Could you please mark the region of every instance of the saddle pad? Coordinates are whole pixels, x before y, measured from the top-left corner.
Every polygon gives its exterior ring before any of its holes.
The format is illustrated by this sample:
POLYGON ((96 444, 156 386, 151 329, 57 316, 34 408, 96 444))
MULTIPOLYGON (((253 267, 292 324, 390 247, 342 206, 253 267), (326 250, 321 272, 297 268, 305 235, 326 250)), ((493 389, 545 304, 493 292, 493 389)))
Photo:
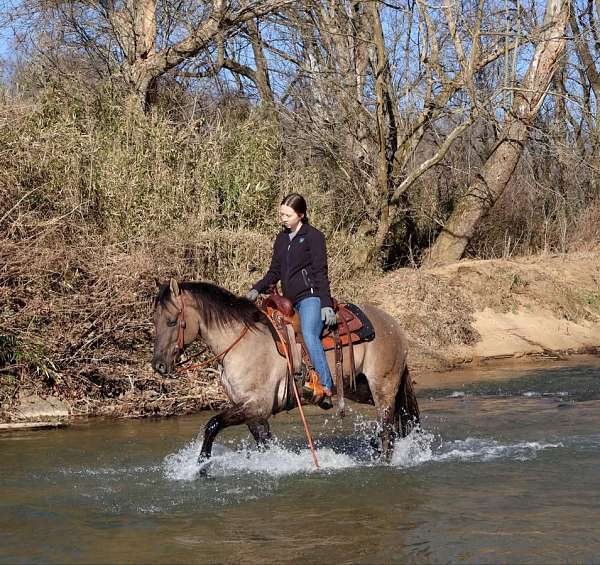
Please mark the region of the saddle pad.
POLYGON ((344 306, 351 312, 362 322, 362 326, 357 330, 352 332, 357 334, 361 341, 372 341, 375 337, 375 331, 372 324, 369 319, 363 311, 357 306, 351 303, 348 303, 344 306))
MULTIPOLYGON (((337 328, 340 337, 344 336, 349 332, 356 335, 360 341, 370 341, 375 338, 375 333, 372 324, 362 310, 355 305, 351 303, 339 305, 337 312, 338 323, 337 328)), ((321 338, 333 337, 333 331, 328 328, 324 328, 321 338)), ((353 337, 352 342, 358 341, 353 337)))
MULTIPOLYGON (((338 329, 342 346, 347 346, 349 342, 356 343, 371 341, 375 338, 375 332, 372 324, 364 312, 358 306, 349 303, 339 307, 338 316, 342 313, 350 331, 350 338, 345 329, 345 324, 339 322, 338 329)), ((322 344, 325 351, 327 351, 335 348, 335 343, 332 332, 327 330, 322 337, 322 344)))

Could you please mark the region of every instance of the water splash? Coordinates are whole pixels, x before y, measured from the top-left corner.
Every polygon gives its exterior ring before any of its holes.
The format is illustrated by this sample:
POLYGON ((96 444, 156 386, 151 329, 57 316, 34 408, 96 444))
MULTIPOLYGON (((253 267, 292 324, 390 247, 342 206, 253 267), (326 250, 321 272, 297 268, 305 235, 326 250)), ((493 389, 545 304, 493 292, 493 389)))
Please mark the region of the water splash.
POLYGON ((399 438, 396 442, 392 459, 391 464, 397 467, 414 467, 430 461, 434 460, 436 448, 433 446, 440 441, 433 433, 416 430, 404 438, 399 438))
POLYGON ((520 442, 504 444, 492 439, 470 438, 445 442, 429 433, 412 434, 397 443, 392 464, 401 467, 413 467, 428 462, 446 462, 450 461, 473 462, 485 462, 500 459, 509 459, 521 461, 531 460, 537 457, 538 452, 548 449, 565 447, 563 443, 535 442, 520 442), (437 447, 433 446, 437 442, 437 447))
MULTIPOLYGON (((166 457, 163 463, 163 472, 168 479, 188 481, 195 479, 204 467, 208 467, 211 476, 232 476, 262 474, 278 477, 296 474, 303 474, 316 472, 309 449, 294 450, 277 441, 268 449, 264 451, 245 445, 238 449, 234 450, 219 444, 214 444, 213 455, 209 462, 200 464, 197 460, 201 445, 197 442, 191 442, 179 451, 166 457)), ((358 466, 361 463, 350 455, 337 452, 327 447, 322 447, 316 450, 321 472, 329 472, 358 466)))
MULTIPOLYGON (((205 465, 211 477, 224 477, 250 475, 262 475, 276 478, 290 475, 316 472, 309 449, 304 448, 292 448, 283 440, 275 442, 267 451, 261 451, 246 442, 234 450, 220 444, 215 444, 211 461, 199 465, 197 458, 200 451, 200 443, 196 441, 189 443, 177 452, 166 457, 162 467, 164 476, 169 480, 184 481, 194 480, 205 465)), ((447 441, 432 432, 416 431, 405 438, 397 439, 391 463, 392 468, 411 468, 429 463, 460 462, 485 462, 504 458, 520 461, 534 459, 541 450, 565 447, 561 442, 526 441, 511 443, 502 443, 493 439, 475 438, 447 441)), ((357 421, 355 425, 356 436, 343 445, 348 449, 340 451, 327 446, 318 446, 317 455, 322 472, 332 472, 360 467, 372 467, 384 465, 377 459, 366 455, 367 435, 373 432, 373 422, 357 421)))

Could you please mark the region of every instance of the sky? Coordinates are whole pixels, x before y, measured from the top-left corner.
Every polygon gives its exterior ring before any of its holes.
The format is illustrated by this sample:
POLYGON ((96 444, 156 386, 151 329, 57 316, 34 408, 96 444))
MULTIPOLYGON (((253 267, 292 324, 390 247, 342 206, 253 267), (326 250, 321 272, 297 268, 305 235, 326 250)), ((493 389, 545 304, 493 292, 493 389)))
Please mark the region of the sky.
POLYGON ((10 17, 18 8, 20 4, 20 0, 0 0, 0 59, 10 55, 10 42, 12 35, 12 31, 7 21, 10 17))
POLYGON ((5 59, 3 58, 9 57, 10 53, 10 37, 11 33, 7 30, 0 28, 0 58, 5 59))

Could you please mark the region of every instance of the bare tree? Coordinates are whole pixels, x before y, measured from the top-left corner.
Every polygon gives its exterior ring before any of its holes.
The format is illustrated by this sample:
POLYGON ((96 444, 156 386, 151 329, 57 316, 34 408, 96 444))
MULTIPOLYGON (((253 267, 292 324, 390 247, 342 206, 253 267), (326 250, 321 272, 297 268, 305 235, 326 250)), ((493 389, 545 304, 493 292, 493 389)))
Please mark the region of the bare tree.
POLYGON ((424 174, 443 160, 451 147, 483 111, 489 114, 490 98, 489 85, 479 85, 475 79, 485 69, 514 48, 516 42, 500 34, 482 32, 484 25, 489 29, 498 24, 487 13, 484 0, 480 0, 472 10, 457 2, 437 7, 418 0, 409 8, 394 7, 392 3, 322 0, 310 2, 295 11, 294 27, 301 31, 299 39, 302 45, 298 74, 309 87, 295 95, 303 110, 297 117, 300 128, 308 132, 306 136, 326 148, 355 191, 353 196, 363 203, 361 233, 371 234, 369 256, 379 258, 390 239, 392 229, 402 213, 406 221, 410 220, 410 200, 406 194, 424 174), (427 152, 423 151, 423 142, 434 139, 440 140, 435 145, 430 142, 427 152))
POLYGON ((444 226, 443 230, 430 250, 426 261, 429 265, 449 262, 460 259, 482 217, 493 205, 505 189, 519 160, 531 126, 537 115, 555 71, 558 63, 564 52, 566 43, 565 28, 568 22, 570 4, 569 0, 548 0, 542 27, 539 31, 535 52, 521 86, 514 93, 514 100, 510 112, 506 117, 502 135, 483 167, 477 179, 469 188, 468 192, 459 202, 444 226))
POLYGON ((191 62, 196 68, 203 65, 214 72, 225 66, 224 42, 230 37, 239 34, 242 27, 246 25, 255 53, 257 68, 252 77, 268 102, 270 97, 264 59, 261 54, 260 34, 255 20, 292 4, 294 0, 261 0, 239 1, 215 0, 200 2, 190 0, 174 3, 164 0, 102 0, 98 2, 87 0, 47 3, 40 0, 25 0, 23 8, 27 14, 42 14, 53 21, 59 47, 71 46, 85 51, 103 63, 113 77, 121 78, 131 93, 130 98, 136 108, 147 108, 150 87, 156 80, 172 69, 180 69, 191 62), (212 58, 217 53, 217 62, 212 58))

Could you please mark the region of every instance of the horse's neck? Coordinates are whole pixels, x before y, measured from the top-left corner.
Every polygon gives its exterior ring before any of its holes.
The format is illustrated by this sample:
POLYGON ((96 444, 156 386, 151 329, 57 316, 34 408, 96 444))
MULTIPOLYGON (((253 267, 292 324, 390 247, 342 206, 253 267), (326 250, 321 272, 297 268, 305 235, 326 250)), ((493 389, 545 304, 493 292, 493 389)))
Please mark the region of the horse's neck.
POLYGON ((218 326, 209 328, 200 323, 200 335, 202 340, 211 350, 215 354, 219 354, 231 345, 236 340, 243 330, 244 328, 242 324, 238 322, 232 322, 220 327, 218 326))

